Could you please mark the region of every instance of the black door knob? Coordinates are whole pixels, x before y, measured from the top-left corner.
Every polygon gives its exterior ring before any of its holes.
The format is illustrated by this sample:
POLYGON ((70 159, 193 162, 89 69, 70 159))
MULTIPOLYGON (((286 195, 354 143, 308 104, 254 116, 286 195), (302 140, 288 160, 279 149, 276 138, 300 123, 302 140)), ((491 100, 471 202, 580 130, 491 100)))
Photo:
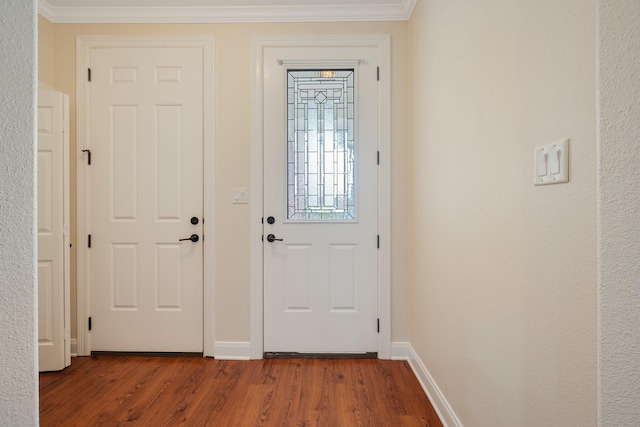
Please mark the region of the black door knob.
POLYGON ((274 224, 275 222, 275 218, 273 216, 269 216, 267 219, 267 223, 270 224, 274 224))
POLYGON ((190 224, 197 225, 199 223, 199 219, 198 218, 194 216, 195 217, 192 217, 190 221, 192 223, 190 224))
POLYGON ((283 239, 280 239, 276 238, 274 234, 269 234, 267 237, 267 241, 270 242, 279 241, 283 241, 283 239))
POLYGON ((199 241, 199 236, 196 234, 192 234, 191 236, 187 238, 179 239, 179 241, 185 241, 189 240, 194 243, 199 241))

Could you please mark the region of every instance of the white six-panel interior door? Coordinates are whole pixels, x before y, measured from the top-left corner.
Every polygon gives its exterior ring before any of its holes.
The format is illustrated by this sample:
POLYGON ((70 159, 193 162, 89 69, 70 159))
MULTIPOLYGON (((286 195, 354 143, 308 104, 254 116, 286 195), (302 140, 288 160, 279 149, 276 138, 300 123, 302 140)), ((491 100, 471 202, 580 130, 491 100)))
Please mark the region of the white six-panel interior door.
MULTIPOLYGON (((211 99, 205 92, 210 89, 211 58, 206 46, 189 46, 190 42, 163 44, 147 40, 129 43, 90 40, 83 59, 91 70, 91 81, 84 83, 86 141, 79 155, 82 169, 81 178, 82 223, 80 227, 82 287, 78 298, 84 299, 86 318, 91 320, 78 352, 101 351, 157 352, 208 352, 204 347, 211 335, 205 336, 205 317, 210 321, 211 273, 204 263, 205 243, 204 218, 212 202, 210 191, 212 183, 205 185, 206 156, 211 150, 210 122, 203 114, 211 109, 211 99)), ((86 326, 80 317, 78 330, 86 326)))

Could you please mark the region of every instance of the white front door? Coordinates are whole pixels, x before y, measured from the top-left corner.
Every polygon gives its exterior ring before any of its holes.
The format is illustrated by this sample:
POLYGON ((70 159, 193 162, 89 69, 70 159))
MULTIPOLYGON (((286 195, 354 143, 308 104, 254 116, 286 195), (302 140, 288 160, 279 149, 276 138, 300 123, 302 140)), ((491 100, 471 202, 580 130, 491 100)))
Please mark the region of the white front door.
POLYGON ((41 90, 38 94, 38 294, 38 351, 40 371, 54 371, 63 369, 71 363, 70 348, 69 231, 68 132, 68 97, 59 92, 41 90))
POLYGON ((264 227, 264 352, 336 353, 377 352, 378 276, 377 256, 378 184, 377 158, 378 142, 378 93, 377 80, 378 50, 374 47, 335 47, 327 48, 303 46, 265 49, 263 58, 264 82, 264 227))
POLYGON ((85 161, 92 163, 87 167, 89 210, 87 245, 88 249, 91 304, 91 351, 199 352, 203 350, 203 50, 196 48, 168 48, 96 48, 91 50, 90 117, 90 136, 85 161), (196 241, 184 240, 193 235, 196 241))

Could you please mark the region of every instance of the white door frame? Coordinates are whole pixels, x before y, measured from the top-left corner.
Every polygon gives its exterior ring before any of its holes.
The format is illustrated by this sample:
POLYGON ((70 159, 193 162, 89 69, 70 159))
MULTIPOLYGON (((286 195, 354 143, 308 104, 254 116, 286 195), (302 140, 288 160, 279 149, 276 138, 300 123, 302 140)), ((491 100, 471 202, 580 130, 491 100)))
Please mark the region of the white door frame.
POLYGON ((90 184, 86 179, 88 167, 86 157, 80 150, 90 146, 90 94, 87 76, 92 49, 101 48, 131 48, 182 47, 202 48, 203 52, 203 152, 204 156, 203 167, 203 199, 204 217, 206 221, 203 225, 203 252, 204 259, 203 266, 203 348, 204 356, 213 356, 214 331, 213 318, 214 296, 213 233, 214 217, 214 61, 215 39, 209 36, 78 36, 76 44, 76 77, 77 135, 75 159, 77 163, 77 330, 78 355, 90 355, 91 349, 90 336, 87 323, 91 308, 89 272, 86 239, 89 228, 88 202, 90 195, 90 184))
POLYGON ((251 90, 251 179, 250 272, 250 299, 251 327, 250 358, 255 359, 263 358, 264 340, 264 309, 263 304, 264 282, 262 227, 263 205, 263 96, 263 49, 271 47, 378 47, 380 75, 378 90, 378 126, 380 159, 378 179, 378 232, 381 244, 378 253, 378 315, 380 323, 380 330, 378 338, 378 358, 383 359, 390 359, 391 341, 390 282, 391 204, 390 189, 391 185, 390 164, 391 143, 390 108, 391 81, 390 52, 390 35, 359 35, 267 36, 253 37, 252 42, 252 61, 251 68, 253 75, 251 90))

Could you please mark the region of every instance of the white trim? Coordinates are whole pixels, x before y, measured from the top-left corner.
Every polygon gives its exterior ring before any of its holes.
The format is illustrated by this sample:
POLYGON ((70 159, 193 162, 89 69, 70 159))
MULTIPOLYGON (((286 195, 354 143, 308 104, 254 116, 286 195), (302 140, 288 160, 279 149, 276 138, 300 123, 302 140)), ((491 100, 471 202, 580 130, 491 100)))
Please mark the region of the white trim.
POLYGON ((78 239, 77 260, 77 355, 90 355, 90 339, 85 320, 90 314, 90 306, 89 272, 86 246, 82 244, 87 233, 89 185, 86 181, 86 160, 80 150, 89 146, 89 126, 90 100, 86 75, 90 62, 90 49, 112 47, 197 47, 203 49, 203 179, 204 183, 203 190, 204 216, 203 235, 207 237, 203 241, 204 258, 203 269, 203 350, 204 356, 214 356, 214 326, 213 322, 214 294, 214 229, 214 135, 215 114, 214 103, 214 74, 215 40, 212 36, 172 36, 168 37, 144 36, 78 36, 76 44, 76 77, 77 133, 76 155, 77 169, 77 233, 78 239))
POLYGON ((378 316, 380 324, 378 339, 378 358, 383 359, 389 359, 391 355, 391 222, 391 86, 391 37, 387 35, 380 38, 378 46, 379 50, 378 56, 380 72, 378 108, 379 112, 378 129, 380 160, 378 168, 378 231, 380 238, 380 247, 378 251, 378 316))
POLYGON ((413 371, 437 413, 441 421, 445 427, 463 427, 463 426, 444 395, 437 385, 435 381, 411 345, 412 344, 408 344, 408 348, 409 356, 408 361, 413 371))
POLYGON ((215 359, 224 360, 250 360, 250 356, 251 346, 249 342, 226 342, 220 341, 214 343, 214 350, 213 354, 215 359))
POLYGON ((390 276, 391 256, 390 251, 391 234, 390 168, 391 136, 390 97, 391 92, 390 57, 390 35, 379 35, 292 36, 273 36, 253 37, 252 42, 251 68, 253 75, 251 86, 252 99, 251 106, 251 189, 250 261, 251 359, 259 359, 263 357, 263 244, 261 240, 262 233, 263 199, 263 131, 262 125, 263 115, 263 84, 262 80, 263 50, 268 47, 316 47, 320 46, 333 47, 377 47, 380 67, 379 96, 379 143, 378 147, 381 155, 378 177, 378 233, 380 234, 381 246, 378 252, 378 316, 380 320, 380 332, 378 338, 378 358, 388 360, 391 356, 391 289, 390 276))
POLYGON ((38 14, 45 18, 51 22, 56 22, 56 8, 55 8, 45 0, 38 0, 38 14))
POLYGON ((214 281, 215 263, 214 244, 216 235, 214 230, 215 220, 214 216, 215 210, 215 101, 215 39, 211 36, 202 37, 201 41, 203 49, 203 176, 204 183, 203 188, 203 281, 203 353, 205 357, 213 356, 215 339, 214 298, 214 281))
POLYGON ((196 7, 192 6, 142 7, 121 6, 117 7, 55 7, 45 0, 38 0, 38 11, 44 17, 53 23, 199 23, 248 22, 332 22, 355 21, 405 21, 410 18, 417 0, 404 0, 400 3, 395 4, 321 5, 311 6, 307 5, 225 6, 216 6, 196 7))
POLYGON ((262 51, 263 46, 258 44, 257 40, 252 39, 251 50, 251 70, 254 74, 251 80, 251 108, 250 112, 251 120, 250 179, 251 190, 250 195, 250 327, 251 348, 250 353, 251 359, 262 359, 264 347, 263 322, 263 249, 262 237, 263 195, 263 87, 262 81, 263 69, 262 51))
POLYGON ((407 342, 391 342, 391 360, 403 360, 408 361, 410 353, 410 344, 407 342))
POLYGON ((87 228, 84 222, 88 215, 86 205, 88 205, 88 194, 85 196, 85 173, 86 163, 81 151, 89 139, 89 93, 85 91, 86 77, 86 70, 90 61, 89 47, 86 48, 82 38, 78 37, 76 42, 76 151, 74 156, 76 164, 76 191, 77 215, 76 260, 77 266, 76 303, 77 315, 76 319, 77 331, 77 349, 76 354, 81 357, 90 355, 89 331, 87 329, 87 321, 90 311, 90 295, 88 287, 90 272, 85 255, 86 251, 81 249, 86 243, 87 228))

